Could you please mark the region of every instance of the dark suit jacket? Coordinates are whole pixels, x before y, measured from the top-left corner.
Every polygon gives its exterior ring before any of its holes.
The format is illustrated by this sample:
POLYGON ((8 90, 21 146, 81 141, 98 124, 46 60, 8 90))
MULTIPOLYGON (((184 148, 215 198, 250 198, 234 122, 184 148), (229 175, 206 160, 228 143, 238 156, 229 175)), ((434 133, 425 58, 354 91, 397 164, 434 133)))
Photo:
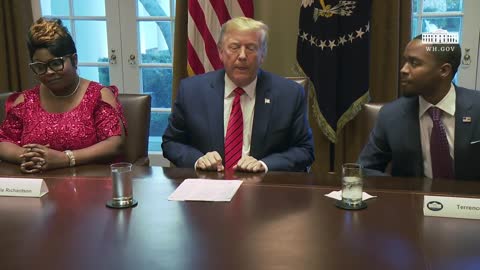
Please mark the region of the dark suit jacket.
MULTIPOLYGON (((380 175, 384 172, 387 165, 391 161, 392 176, 415 177, 424 177, 424 171, 420 134, 419 113, 419 104, 418 97, 403 97, 383 106, 379 113, 376 124, 370 135, 369 141, 360 154, 358 162, 364 166, 367 175, 380 175)), ((478 160, 480 159, 480 92, 456 86, 455 138, 454 145, 454 156, 455 178, 465 180, 480 180, 480 168, 478 160), (463 121, 463 117, 471 117, 471 122, 463 121)))
MULTIPOLYGON (((250 153, 251 157, 264 161, 270 171, 303 171, 312 164, 314 157, 312 134, 307 119, 304 92, 300 85, 290 80, 260 70, 258 74, 250 153)), ((164 133, 162 147, 164 156, 178 167, 193 167, 196 160, 208 152, 217 151, 224 160, 224 82, 225 70, 220 70, 182 80, 179 87, 178 93, 168 125, 164 133)))

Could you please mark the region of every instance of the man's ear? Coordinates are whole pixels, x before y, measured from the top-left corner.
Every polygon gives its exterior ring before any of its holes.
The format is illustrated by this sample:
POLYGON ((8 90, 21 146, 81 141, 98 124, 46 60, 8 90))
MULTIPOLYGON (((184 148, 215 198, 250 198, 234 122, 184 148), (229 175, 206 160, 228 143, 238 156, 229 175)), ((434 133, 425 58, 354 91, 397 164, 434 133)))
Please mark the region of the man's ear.
POLYGON ((453 69, 451 64, 449 63, 445 63, 440 66, 440 76, 446 78, 450 77, 450 75, 453 79, 453 69))
POLYGON ((223 49, 219 44, 217 47, 219 57, 222 62, 224 61, 223 56, 223 49))
POLYGON ((264 61, 265 55, 265 51, 262 50, 260 55, 258 56, 259 58, 259 64, 262 65, 264 61))

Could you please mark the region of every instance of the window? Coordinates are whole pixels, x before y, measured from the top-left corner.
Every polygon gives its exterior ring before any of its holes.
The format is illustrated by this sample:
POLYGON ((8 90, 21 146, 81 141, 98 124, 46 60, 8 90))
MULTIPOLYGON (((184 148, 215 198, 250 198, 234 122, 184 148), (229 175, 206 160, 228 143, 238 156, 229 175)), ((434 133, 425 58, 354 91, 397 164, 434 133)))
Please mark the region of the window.
POLYGON ((480 24, 480 16, 478 16, 478 10, 480 10, 480 1, 476 0, 412 0, 412 38, 423 32, 431 32, 440 29, 446 30, 449 32, 458 32, 460 44, 462 48, 462 60, 460 67, 454 80, 457 84, 468 88, 480 90, 480 70, 478 67, 478 60, 480 60, 480 48, 479 44, 480 36, 479 28, 480 24))
POLYGON ((79 73, 82 77, 99 82, 105 85, 117 85, 122 93, 144 93, 152 95, 152 112, 151 117, 149 150, 153 153, 161 151, 161 136, 167 124, 171 108, 173 67, 173 41, 175 5, 175 0, 32 0, 33 6, 39 9, 35 17, 45 16, 59 18, 70 31, 76 43, 79 59, 79 73))
POLYGON ((424 32, 432 32, 438 29, 446 30, 449 32, 455 32, 459 33, 459 38, 461 39, 463 16, 463 0, 412 0, 412 30, 411 28, 412 38, 424 32))
POLYGON ((105 4, 91 0, 87 0, 84 5, 79 5, 79 1, 63 1, 41 0, 41 15, 43 16, 59 18, 68 29, 76 42, 77 49, 79 60, 79 67, 78 71, 81 76, 91 80, 98 81, 105 85, 109 85, 110 81, 108 59, 107 30, 107 26, 105 14, 105 4))
MULTIPOLYGON (((431 32, 440 29, 446 30, 449 32, 455 32, 459 34, 459 42, 461 43, 462 38, 463 10, 463 0, 412 0, 412 28, 411 30, 412 38, 422 33, 431 32)), ((458 72, 453 81, 457 84, 458 78, 458 72)))

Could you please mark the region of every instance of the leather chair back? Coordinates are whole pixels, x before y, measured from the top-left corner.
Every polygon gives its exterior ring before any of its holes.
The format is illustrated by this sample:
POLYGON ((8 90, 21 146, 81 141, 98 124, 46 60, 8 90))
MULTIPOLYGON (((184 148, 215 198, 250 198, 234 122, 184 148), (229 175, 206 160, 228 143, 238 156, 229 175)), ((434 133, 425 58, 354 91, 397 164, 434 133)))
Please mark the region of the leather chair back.
POLYGON ((11 92, 8 92, 4 93, 0 93, 0 123, 3 122, 3 121, 5 117, 5 103, 7 99, 12 93, 11 92))
POLYGON ((150 126, 151 104, 151 96, 143 94, 119 94, 119 100, 123 107, 125 117, 127 122, 128 134, 126 138, 126 142, 124 155, 125 161, 133 163, 136 165, 149 166, 148 149, 149 132, 150 126))
POLYGON ((294 81, 301 85, 304 89, 304 93, 305 99, 307 106, 307 113, 308 111, 309 103, 308 105, 309 91, 309 79, 306 77, 288 77, 286 78, 294 81))
POLYGON ((358 156, 365 145, 368 141, 370 133, 374 126, 379 112, 384 103, 367 103, 362 106, 362 110, 357 114, 357 116, 348 123, 345 128, 345 159, 341 162, 354 162, 357 160, 358 156))
POLYGON ((304 89, 305 93, 305 96, 308 97, 308 91, 309 83, 309 79, 305 77, 288 77, 286 78, 294 81, 301 85, 304 89))
POLYGON ((308 78, 304 77, 288 77, 286 78, 294 81, 300 84, 301 85, 303 85, 301 86, 305 88, 307 87, 309 82, 308 78))
POLYGON ((365 130, 364 136, 365 134, 367 139, 365 142, 368 140, 368 137, 375 124, 379 112, 384 103, 366 103, 368 104, 364 104, 362 109, 363 109, 361 114, 364 119, 365 127, 364 132, 365 130))

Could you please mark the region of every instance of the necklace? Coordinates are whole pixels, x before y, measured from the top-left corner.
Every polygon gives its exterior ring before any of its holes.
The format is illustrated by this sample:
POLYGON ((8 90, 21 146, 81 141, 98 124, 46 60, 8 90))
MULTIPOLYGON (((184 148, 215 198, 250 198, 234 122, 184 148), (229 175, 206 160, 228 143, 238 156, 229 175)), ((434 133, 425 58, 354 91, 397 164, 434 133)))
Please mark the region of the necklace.
POLYGON ((47 88, 51 94, 52 95, 56 97, 63 98, 67 98, 72 96, 78 91, 80 84, 81 80, 80 77, 76 77, 78 78, 78 82, 74 90, 70 93, 66 95, 56 95, 48 88, 47 88))

